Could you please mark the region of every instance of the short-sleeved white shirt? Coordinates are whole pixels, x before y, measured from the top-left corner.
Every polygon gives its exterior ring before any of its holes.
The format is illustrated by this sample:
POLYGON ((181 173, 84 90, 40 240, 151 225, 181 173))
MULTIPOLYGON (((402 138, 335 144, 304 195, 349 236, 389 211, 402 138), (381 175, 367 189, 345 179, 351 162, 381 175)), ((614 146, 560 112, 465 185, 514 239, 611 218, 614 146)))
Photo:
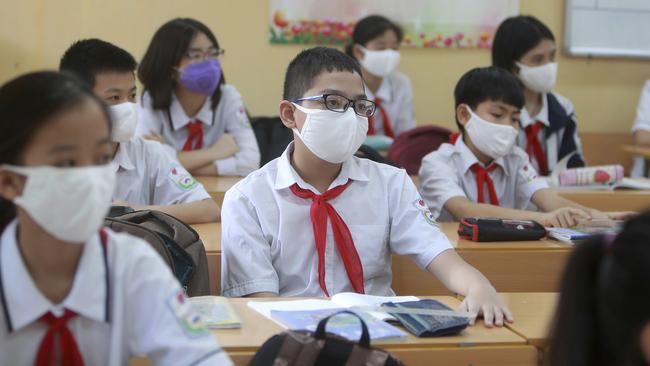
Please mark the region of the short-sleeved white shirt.
MULTIPOLYGON (((368 99, 373 100, 376 98, 380 98, 383 107, 389 117, 393 131, 396 137, 401 133, 416 127, 416 123, 413 104, 413 95, 411 83, 407 76, 398 72, 394 72, 389 75, 384 77, 376 94, 372 93, 366 85, 365 88, 368 99)), ((374 130, 377 135, 385 135, 383 118, 378 109, 374 116, 374 130)))
MULTIPOLYGON (((281 157, 270 162, 238 183, 226 193, 222 211, 222 294, 234 297, 259 292, 272 292, 284 296, 325 296, 319 284, 317 259, 310 213, 311 200, 299 198, 289 189, 294 183, 319 195, 314 187, 304 181, 292 167, 289 160, 293 147, 291 143, 281 157)), ((424 270, 436 256, 452 247, 426 208, 409 176, 402 170, 366 159, 353 157, 344 162, 341 171, 329 188, 333 188, 352 180, 351 184, 337 197, 329 201, 348 226, 362 263, 365 293, 375 295, 392 295, 391 254, 408 255, 424 270)), ((328 223, 325 254, 326 286, 330 295, 353 290, 335 245, 330 222, 328 223)))
MULTIPOLYGON (((545 93, 542 98, 542 106, 539 112, 536 116, 530 116, 525 107, 521 109, 520 120, 521 129, 520 127, 517 143, 518 146, 525 150, 527 145, 527 138, 525 128, 539 121, 543 123, 546 127, 550 126, 548 103, 548 97, 545 93)), ((546 153, 549 173, 555 168, 559 160, 558 156, 560 149, 561 143, 564 137, 565 132, 565 128, 561 128, 558 132, 553 134, 548 138, 546 138, 546 132, 544 129, 540 131, 538 137, 542 143, 542 147, 546 153)), ((575 114, 574 107, 570 100, 557 93, 552 93, 557 100, 561 107, 565 110, 567 115, 575 114)), ((577 147, 579 154, 582 154, 581 142, 578 133, 578 129, 576 128, 573 138, 577 147)), ((533 167, 538 170, 539 166, 537 161, 534 156, 531 159, 533 167)), ((577 122, 573 116, 574 122, 577 122)))
MULTIPOLYGON (((450 199, 457 196, 464 197, 473 202, 478 202, 478 194, 476 182, 476 174, 470 169, 478 160, 464 142, 461 135, 454 144, 442 144, 438 150, 428 154, 423 159, 419 174, 420 193, 430 209, 433 215, 441 221, 455 221, 453 216, 444 207, 445 203, 450 199)), ((493 162, 499 167, 488 173, 494 184, 500 207, 519 209, 525 209, 528 205, 532 196, 537 190, 548 187, 546 180, 537 176, 537 172, 531 165, 528 159, 528 155, 521 149, 515 146, 511 152, 493 162)), ((487 185, 484 185, 484 197, 489 197, 487 185)))
POLYGON ((260 154, 256 138, 250 124, 241 96, 234 86, 225 84, 221 88, 222 93, 220 101, 214 113, 211 104, 211 99, 207 98, 204 104, 195 116, 187 116, 174 92, 169 110, 153 110, 151 96, 147 93, 143 94, 138 113, 138 127, 135 133, 140 136, 152 133, 161 134, 168 148, 174 155, 176 151, 181 151, 188 137, 188 130, 184 127, 189 123, 199 119, 203 125, 203 148, 211 147, 224 133, 231 134, 239 147, 240 151, 233 156, 215 161, 214 163, 220 175, 245 175, 258 168, 260 161, 260 154))
MULTIPOLYGON (((631 132, 635 132, 639 130, 650 131, 650 80, 647 80, 644 84, 639 100, 633 127, 631 132)), ((630 175, 634 177, 639 177, 644 175, 644 169, 645 159, 642 157, 634 157, 634 164, 630 175)))
POLYGON ((38 290, 26 266, 17 243, 17 219, 4 230, 0 239, 0 262, 1 294, 5 302, 0 302, 0 353, 3 365, 32 365, 47 327, 37 319, 49 311, 59 317, 66 308, 80 314, 67 322, 86 365, 126 365, 130 357, 147 356, 154 365, 232 365, 230 359, 202 324, 199 318, 188 306, 179 283, 157 253, 146 242, 126 234, 119 234, 106 229, 108 236, 105 256, 98 234, 90 239, 84 246, 70 293, 60 304, 53 304, 38 290))
POLYGON ((210 195, 205 190, 203 186, 193 178, 191 174, 184 169, 180 163, 165 153, 161 144, 155 141, 145 140, 139 137, 135 137, 129 141, 120 144, 114 160, 116 168, 116 184, 113 199, 123 200, 136 205, 168 205, 193 202, 210 199, 210 195))

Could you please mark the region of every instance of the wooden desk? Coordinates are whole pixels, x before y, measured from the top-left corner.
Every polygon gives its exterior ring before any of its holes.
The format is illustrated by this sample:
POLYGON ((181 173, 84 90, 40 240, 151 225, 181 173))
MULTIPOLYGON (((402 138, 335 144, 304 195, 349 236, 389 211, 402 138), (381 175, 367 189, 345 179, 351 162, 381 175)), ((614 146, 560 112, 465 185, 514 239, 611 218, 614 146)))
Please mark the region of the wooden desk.
MULTIPOLYGON (((398 357, 408 365, 419 365, 430 364, 433 359, 436 365, 467 365, 471 364, 490 365, 535 365, 537 360, 537 353, 534 347, 525 344, 525 340, 513 332, 505 328, 486 329, 482 324, 467 328, 459 336, 431 338, 418 338, 410 335, 405 339, 372 342, 377 346, 387 350, 398 357)), ((285 330, 280 326, 251 309, 245 304, 251 299, 235 298, 230 300, 235 310, 241 319, 243 325, 241 329, 235 329, 213 330, 213 333, 237 365, 246 365, 262 343, 275 334, 285 330)), ((435 297, 439 300, 455 308, 460 304, 458 300, 452 297, 435 297)))
POLYGON ((650 208, 650 191, 644 190, 636 190, 619 189, 611 191, 577 190, 558 190, 558 193, 563 197, 583 205, 603 211, 641 211, 650 208))
MULTIPOLYGON (((442 223, 441 228, 455 247, 459 255, 482 272, 500 292, 549 292, 558 291, 559 280, 572 247, 557 241, 548 240, 521 242, 478 243, 459 239, 457 232, 458 223, 442 223)), ((446 295, 450 294, 446 288, 428 273, 421 270, 410 258, 402 256, 394 256, 392 260, 393 280, 392 288, 399 294, 410 295, 446 295)), ((211 294, 218 294, 220 286, 221 258, 221 223, 216 223, 191 225, 199 234, 206 248, 211 282, 211 294)))
POLYGON ((646 147, 631 145, 621 145, 621 150, 632 155, 640 156, 644 158, 645 159, 650 159, 650 148, 646 147))
POLYGON ((195 224, 190 226, 195 230, 196 230, 204 244, 207 255, 208 267, 210 282, 210 293, 213 295, 220 295, 221 261, 221 223, 206 223, 204 224, 195 224))
POLYGON ((515 317, 515 322, 511 324, 506 322, 507 327, 525 339, 530 344, 538 348, 542 349, 547 345, 549 329, 559 296, 559 293, 501 293, 500 295, 515 317))
POLYGON ((243 177, 237 176, 196 176, 195 179, 203 185, 206 190, 211 196, 218 205, 221 206, 224 198, 225 192, 238 182, 243 179, 243 177))
MULTIPOLYGON (((487 277, 499 292, 549 292, 558 291, 558 286, 564 266, 572 247, 554 240, 545 240, 521 242, 507 242, 479 243, 461 239, 457 235, 458 223, 442 223, 441 228, 454 246, 461 257, 480 271, 487 277)), ((410 258, 403 256, 393 256, 392 262, 393 278, 392 288, 398 295, 438 295, 449 294, 448 290, 428 273, 421 270, 410 258)))

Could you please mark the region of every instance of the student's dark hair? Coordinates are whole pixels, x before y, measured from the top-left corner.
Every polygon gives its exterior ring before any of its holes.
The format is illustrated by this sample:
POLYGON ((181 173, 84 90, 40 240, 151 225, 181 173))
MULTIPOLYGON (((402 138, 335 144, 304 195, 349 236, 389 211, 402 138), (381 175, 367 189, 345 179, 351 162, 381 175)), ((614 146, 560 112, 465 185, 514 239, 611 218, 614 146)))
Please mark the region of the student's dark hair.
POLYGON ((97 74, 103 72, 117 72, 132 73, 136 70, 137 63, 133 56, 127 51, 108 42, 98 39, 85 39, 78 41, 71 45, 61 58, 59 68, 62 71, 68 71, 76 74, 90 85, 94 87, 97 74))
POLYGON ((358 21, 355 26, 350 43, 346 47, 346 52, 349 56, 353 57, 352 49, 355 44, 358 44, 365 47, 367 43, 380 36, 389 30, 394 31, 399 42, 401 42, 403 38, 403 31, 401 27, 384 16, 378 15, 370 15, 358 21))
MULTIPOLYGON (((467 72, 461 77, 456 85, 454 92, 455 103, 454 108, 454 115, 456 116, 456 109, 461 104, 467 104, 474 112, 480 103, 487 101, 499 101, 513 106, 519 109, 523 108, 525 101, 523 93, 523 88, 520 81, 511 73, 496 67, 492 66, 490 67, 474 68, 467 72)), ((463 126, 456 119, 456 123, 460 131, 464 132, 463 126)))
POLYGON ((554 35, 549 28, 535 17, 522 15, 505 19, 499 26, 494 37, 492 47, 492 65, 497 66, 512 72, 515 66, 515 62, 520 60, 523 55, 530 50, 538 45, 541 41, 546 39, 555 41, 554 35))
MULTIPOLYGON (((174 90, 176 85, 176 81, 174 68, 178 66, 188 49, 192 40, 197 34, 202 33, 211 41, 216 48, 220 48, 218 41, 210 29, 202 23, 194 19, 188 18, 176 18, 164 24, 156 31, 142 60, 137 71, 138 78, 143 85, 144 91, 149 93, 152 100, 152 108, 158 110, 165 110, 170 107, 174 90)), ((225 82, 223 71, 218 86, 211 97, 211 105, 213 109, 217 108, 221 97, 221 87, 225 82)))
POLYGON ((323 72, 335 72, 333 71, 356 73, 361 77, 361 71, 358 63, 355 59, 336 49, 324 47, 316 47, 301 51, 291 62, 286 71, 284 84, 283 99, 290 101, 294 100, 303 96, 305 92, 313 86, 314 79, 323 72))
POLYGON ((568 260, 562 280, 560 297, 551 330, 550 361, 553 366, 648 365, 643 359, 639 341, 642 328, 650 323, 650 212, 646 212, 626 223, 621 233, 614 238, 606 236, 578 245, 568 260))
MULTIPOLYGON (((104 113, 110 131, 110 118, 106 105, 96 97, 86 82, 71 74, 48 71, 42 71, 25 74, 9 81, 0 87, 0 164, 22 165, 22 154, 31 139, 49 118, 78 106, 89 100, 95 101, 104 113)), ((0 197, 0 233, 15 216, 15 209, 14 204, 0 197)))

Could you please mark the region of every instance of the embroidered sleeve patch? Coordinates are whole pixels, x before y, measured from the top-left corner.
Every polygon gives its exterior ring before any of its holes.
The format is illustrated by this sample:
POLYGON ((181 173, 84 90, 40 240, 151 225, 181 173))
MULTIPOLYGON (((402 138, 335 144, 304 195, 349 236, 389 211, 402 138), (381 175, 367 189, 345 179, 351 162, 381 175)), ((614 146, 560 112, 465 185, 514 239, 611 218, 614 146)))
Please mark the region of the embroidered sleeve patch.
POLYGON ((527 182, 531 182, 535 179, 537 178, 537 174, 534 168, 531 167, 529 163, 526 163, 521 169, 522 174, 526 180, 527 182))
POLYGON ((169 308, 185 333, 190 337, 195 338, 209 334, 207 328, 200 315, 196 312, 194 310, 190 303, 188 302, 182 289, 170 296, 167 302, 169 308))
POLYGON ((168 177, 173 181, 175 185, 179 187, 180 189, 188 191, 194 188, 198 185, 197 181, 194 179, 192 175, 183 168, 177 167, 172 167, 169 172, 168 177))
POLYGON ((247 115, 246 111, 244 107, 241 107, 237 112, 237 118, 239 122, 242 126, 247 128, 251 128, 250 122, 247 115))
POLYGON ((423 216, 428 223, 433 226, 439 227, 439 225, 423 199, 419 198, 420 199, 417 199, 413 202, 413 206, 422 213, 423 216))

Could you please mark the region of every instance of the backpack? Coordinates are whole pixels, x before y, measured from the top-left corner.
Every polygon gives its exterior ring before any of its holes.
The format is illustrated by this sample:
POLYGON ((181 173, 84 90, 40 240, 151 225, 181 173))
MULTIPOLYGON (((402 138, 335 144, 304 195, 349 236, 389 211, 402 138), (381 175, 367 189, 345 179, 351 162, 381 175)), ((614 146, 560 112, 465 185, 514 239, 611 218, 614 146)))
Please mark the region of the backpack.
POLYGON ((124 232, 145 240, 160 254, 165 263, 169 266, 189 297, 210 295, 208 267, 205 248, 196 231, 189 226, 174 217, 159 211, 142 210, 129 213, 124 213, 115 217, 107 217, 104 222, 105 226, 117 232, 124 232))
POLYGON ((357 366, 403 366, 402 362, 386 351, 370 346, 370 338, 367 326, 361 317, 350 311, 340 311, 320 320, 315 332, 290 330, 273 336, 262 345, 249 364, 249 366, 329 366, 334 365, 357 366), (352 342, 342 337, 325 332, 327 322, 333 317, 345 313, 350 314, 359 319, 362 330, 361 339, 357 342, 352 342))
POLYGON ((283 124, 279 117, 256 117, 251 119, 251 125, 257 141, 261 157, 260 166, 264 165, 270 161, 282 155, 287 146, 293 139, 293 132, 283 124))
POLYGON ((400 167, 404 167, 409 175, 417 174, 421 164, 422 158, 429 153, 436 150, 440 145, 449 141, 451 131, 443 127, 430 125, 431 126, 422 126, 406 131, 398 136, 393 143, 388 152, 388 158, 396 163, 400 167))

